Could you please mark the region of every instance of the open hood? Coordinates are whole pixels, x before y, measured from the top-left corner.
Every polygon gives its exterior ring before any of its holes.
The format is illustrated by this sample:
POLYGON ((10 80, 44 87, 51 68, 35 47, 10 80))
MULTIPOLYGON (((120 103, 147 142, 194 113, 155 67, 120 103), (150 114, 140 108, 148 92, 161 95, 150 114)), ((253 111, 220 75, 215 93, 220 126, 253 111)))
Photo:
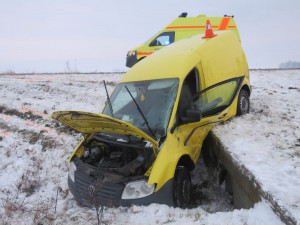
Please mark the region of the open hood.
POLYGON ((158 146, 158 142, 141 130, 131 124, 111 117, 106 115, 87 112, 79 111, 57 111, 52 114, 52 118, 68 126, 85 135, 88 134, 100 132, 121 134, 126 135, 130 135, 135 136, 139 138, 143 138, 147 141, 151 142, 154 148, 158 146))

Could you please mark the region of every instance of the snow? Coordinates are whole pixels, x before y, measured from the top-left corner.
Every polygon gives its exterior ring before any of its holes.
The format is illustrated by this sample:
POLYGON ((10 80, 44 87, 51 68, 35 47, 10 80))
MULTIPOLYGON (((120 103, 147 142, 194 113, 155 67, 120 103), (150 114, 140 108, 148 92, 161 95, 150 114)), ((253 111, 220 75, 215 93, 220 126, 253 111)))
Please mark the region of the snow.
POLYGON ((300 223, 300 131, 300 70, 283 70, 281 71, 256 71, 251 73, 251 82, 253 90, 251 97, 251 109, 250 114, 233 118, 222 125, 216 126, 213 130, 227 148, 231 155, 238 161, 240 165, 245 165, 255 177, 264 191, 269 194, 282 208, 286 210, 300 223))
MULTIPOLYGON (((0 75, 0 150, 2 154, 0 161, 0 221, 4 224, 97 224, 97 218, 95 209, 90 209, 79 206, 68 191, 67 182, 67 160, 81 139, 81 135, 68 129, 52 120, 48 115, 60 110, 79 110, 100 113, 105 103, 106 95, 102 81, 107 80, 108 91, 110 94, 123 74, 56 74, 54 75, 0 75)), ((299 165, 299 79, 300 71, 285 70, 287 71, 257 71, 251 72, 251 80, 253 87, 253 93, 251 97, 251 114, 238 118, 234 118, 222 125, 218 125, 214 130, 229 149, 236 160, 247 167, 255 176, 264 189, 270 193, 299 221, 299 193, 296 188, 300 186, 299 165)), ((181 209, 155 204, 148 206, 134 206, 127 208, 105 208, 100 219, 109 224, 172 224, 282 224, 281 220, 272 210, 272 206, 268 201, 263 199, 251 209, 232 210, 227 198, 220 188, 212 186, 213 192, 206 189, 199 189, 203 193, 209 193, 207 199, 192 209, 181 209)), ((193 179, 208 179, 204 175, 200 176, 198 171, 204 174, 203 169, 198 169, 193 179)))

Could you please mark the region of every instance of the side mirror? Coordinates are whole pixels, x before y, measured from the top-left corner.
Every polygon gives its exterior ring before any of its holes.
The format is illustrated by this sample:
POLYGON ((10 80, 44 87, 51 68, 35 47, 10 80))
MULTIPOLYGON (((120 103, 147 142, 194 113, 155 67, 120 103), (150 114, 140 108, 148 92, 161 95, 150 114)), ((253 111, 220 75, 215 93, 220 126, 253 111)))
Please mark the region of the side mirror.
POLYGON ((195 122, 199 122, 202 118, 202 115, 200 110, 198 109, 187 109, 185 112, 185 116, 181 116, 181 120, 183 124, 191 123, 195 122))
POLYGON ((184 117, 183 115, 181 116, 180 117, 181 122, 178 122, 178 119, 173 126, 170 131, 172 133, 174 132, 177 126, 181 125, 195 122, 199 122, 202 118, 202 114, 200 110, 198 109, 187 109, 184 114, 184 117))

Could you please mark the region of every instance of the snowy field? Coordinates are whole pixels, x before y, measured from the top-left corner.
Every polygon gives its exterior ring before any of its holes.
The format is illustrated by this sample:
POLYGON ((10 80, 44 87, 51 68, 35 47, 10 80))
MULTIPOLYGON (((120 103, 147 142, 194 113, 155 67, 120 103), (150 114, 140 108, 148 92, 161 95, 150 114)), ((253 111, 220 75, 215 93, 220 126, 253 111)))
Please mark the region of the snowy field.
POLYGON ((251 107, 250 114, 233 118, 222 125, 216 126, 213 130, 227 148, 233 157, 240 165, 244 165, 255 177, 261 187, 271 201, 276 201, 281 208, 287 211, 287 215, 295 218, 300 224, 300 118, 300 70, 288 71, 257 71, 251 73, 251 78, 253 95, 251 97, 251 107))
MULTIPOLYGON (((57 123, 50 118, 52 112, 62 110, 78 110, 100 113, 103 107, 106 97, 103 80, 108 82, 108 90, 110 94, 123 74, 98 74, 74 75, 59 74, 55 75, 0 75, 0 149, 2 156, 0 160, 0 224, 98 224, 96 209, 81 208, 69 193, 67 185, 67 159, 81 139, 81 135, 57 123)), ((250 73, 253 87, 251 99, 251 113, 240 118, 234 118, 213 130, 229 148, 236 160, 252 171, 263 188, 274 196, 285 209, 300 223, 300 195, 298 190, 300 186, 300 154, 299 115, 300 70, 289 70, 285 71, 254 71, 250 73)), ((206 171, 200 164, 193 176, 194 188, 201 192, 202 198, 195 201, 193 209, 181 209, 155 204, 148 206, 135 206, 128 208, 105 208, 98 216, 105 224, 281 224, 279 217, 273 213, 270 202, 263 200, 258 203, 251 209, 233 210, 229 197, 205 175, 206 171), (203 180, 208 180, 209 185, 205 187, 203 180)))

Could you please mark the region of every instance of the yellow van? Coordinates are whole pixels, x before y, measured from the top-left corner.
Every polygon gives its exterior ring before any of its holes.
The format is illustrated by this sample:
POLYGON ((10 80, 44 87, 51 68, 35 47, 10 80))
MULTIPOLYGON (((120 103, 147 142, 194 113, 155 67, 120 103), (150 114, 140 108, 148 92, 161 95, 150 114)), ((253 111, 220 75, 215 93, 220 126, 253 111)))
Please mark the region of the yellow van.
POLYGON ((143 44, 137 47, 132 49, 127 53, 126 62, 126 66, 131 67, 139 61, 168 45, 179 40, 190 37, 195 35, 204 33, 206 27, 205 25, 207 20, 209 19, 212 25, 213 31, 220 30, 230 30, 234 32, 240 41, 240 38, 238 30, 233 16, 224 15, 224 17, 208 17, 205 15, 199 15, 196 17, 187 17, 187 13, 182 13, 181 15, 169 24, 163 29, 143 44))
POLYGON ((191 181, 189 173, 193 170, 200 155, 203 141, 212 127, 222 121, 239 114, 243 114, 249 111, 250 84, 246 57, 236 34, 230 31, 219 31, 214 38, 203 38, 204 35, 198 35, 177 42, 148 57, 129 70, 123 77, 108 100, 102 114, 77 111, 62 111, 53 113, 52 118, 61 122, 82 133, 83 139, 69 159, 70 164, 69 169, 68 183, 70 191, 79 203, 86 206, 95 206, 100 205, 113 206, 146 205, 152 203, 158 203, 181 207, 187 207, 190 201, 191 181))

